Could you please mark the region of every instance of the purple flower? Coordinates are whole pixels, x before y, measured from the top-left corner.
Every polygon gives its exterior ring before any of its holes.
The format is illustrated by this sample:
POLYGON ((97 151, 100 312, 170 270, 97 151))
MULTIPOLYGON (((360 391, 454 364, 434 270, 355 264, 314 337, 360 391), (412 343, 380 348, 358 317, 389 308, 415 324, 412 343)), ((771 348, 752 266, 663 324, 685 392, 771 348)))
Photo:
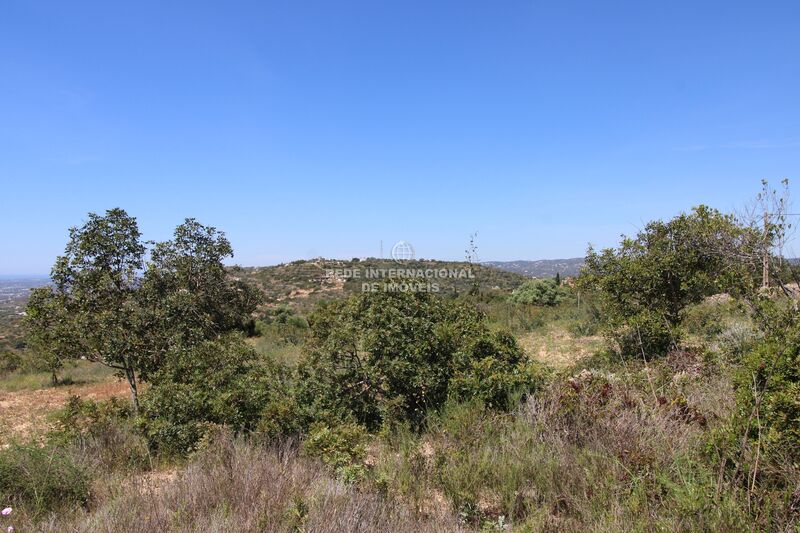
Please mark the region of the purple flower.
POLYGON ((11 514, 12 512, 12 508, 10 507, 6 507, 8 508, 4 508, 0 513, 3 516, 7 516, 11 514))

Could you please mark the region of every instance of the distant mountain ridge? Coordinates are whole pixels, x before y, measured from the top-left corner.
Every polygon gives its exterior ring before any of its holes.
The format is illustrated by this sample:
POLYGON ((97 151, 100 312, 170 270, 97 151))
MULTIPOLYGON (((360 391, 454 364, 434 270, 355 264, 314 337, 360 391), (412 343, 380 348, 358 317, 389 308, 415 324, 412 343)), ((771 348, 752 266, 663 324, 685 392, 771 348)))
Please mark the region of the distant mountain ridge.
POLYGON ((486 261, 482 262, 483 265, 506 271, 515 273, 534 278, 542 278, 555 277, 557 273, 563 276, 577 276, 586 259, 582 258, 530 260, 504 261, 486 261))

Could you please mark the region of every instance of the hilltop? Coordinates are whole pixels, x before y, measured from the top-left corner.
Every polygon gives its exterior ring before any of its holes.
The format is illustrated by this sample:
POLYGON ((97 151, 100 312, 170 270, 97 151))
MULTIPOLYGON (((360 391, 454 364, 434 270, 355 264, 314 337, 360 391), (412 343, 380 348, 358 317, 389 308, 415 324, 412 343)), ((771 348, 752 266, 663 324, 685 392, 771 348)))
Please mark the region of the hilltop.
POLYGON ((399 263, 392 260, 372 258, 344 260, 319 258, 312 260, 300 260, 273 266, 261 267, 231 267, 230 271, 233 276, 253 283, 263 291, 269 304, 287 303, 299 308, 310 308, 319 301, 336 299, 360 291, 363 283, 371 280, 349 276, 330 276, 331 271, 351 271, 358 270, 363 273, 370 269, 388 270, 395 269, 420 270, 471 270, 475 278, 435 278, 440 294, 456 294, 466 292, 476 283, 482 290, 493 290, 511 291, 527 280, 524 275, 499 269, 489 265, 424 259, 403 261, 399 263))

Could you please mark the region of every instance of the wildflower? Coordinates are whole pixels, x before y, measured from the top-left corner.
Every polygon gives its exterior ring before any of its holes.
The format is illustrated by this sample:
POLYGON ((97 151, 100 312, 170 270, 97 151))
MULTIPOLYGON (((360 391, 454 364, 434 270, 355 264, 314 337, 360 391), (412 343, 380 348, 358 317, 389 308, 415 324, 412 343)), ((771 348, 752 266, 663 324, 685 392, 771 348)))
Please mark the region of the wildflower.
POLYGON ((4 508, 0 513, 3 516, 7 516, 11 514, 12 512, 12 508, 10 507, 6 507, 8 508, 4 508))

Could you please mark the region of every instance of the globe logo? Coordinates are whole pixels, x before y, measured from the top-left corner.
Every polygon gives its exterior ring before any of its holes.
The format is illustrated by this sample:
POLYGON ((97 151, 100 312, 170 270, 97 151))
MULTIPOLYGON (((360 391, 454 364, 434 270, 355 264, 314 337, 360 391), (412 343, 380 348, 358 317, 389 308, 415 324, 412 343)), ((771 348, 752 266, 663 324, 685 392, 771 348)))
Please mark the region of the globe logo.
POLYGON ((405 241, 399 241, 393 246, 391 250, 391 254, 392 258, 396 261, 404 261, 411 260, 415 259, 415 252, 413 246, 409 243, 405 241))

